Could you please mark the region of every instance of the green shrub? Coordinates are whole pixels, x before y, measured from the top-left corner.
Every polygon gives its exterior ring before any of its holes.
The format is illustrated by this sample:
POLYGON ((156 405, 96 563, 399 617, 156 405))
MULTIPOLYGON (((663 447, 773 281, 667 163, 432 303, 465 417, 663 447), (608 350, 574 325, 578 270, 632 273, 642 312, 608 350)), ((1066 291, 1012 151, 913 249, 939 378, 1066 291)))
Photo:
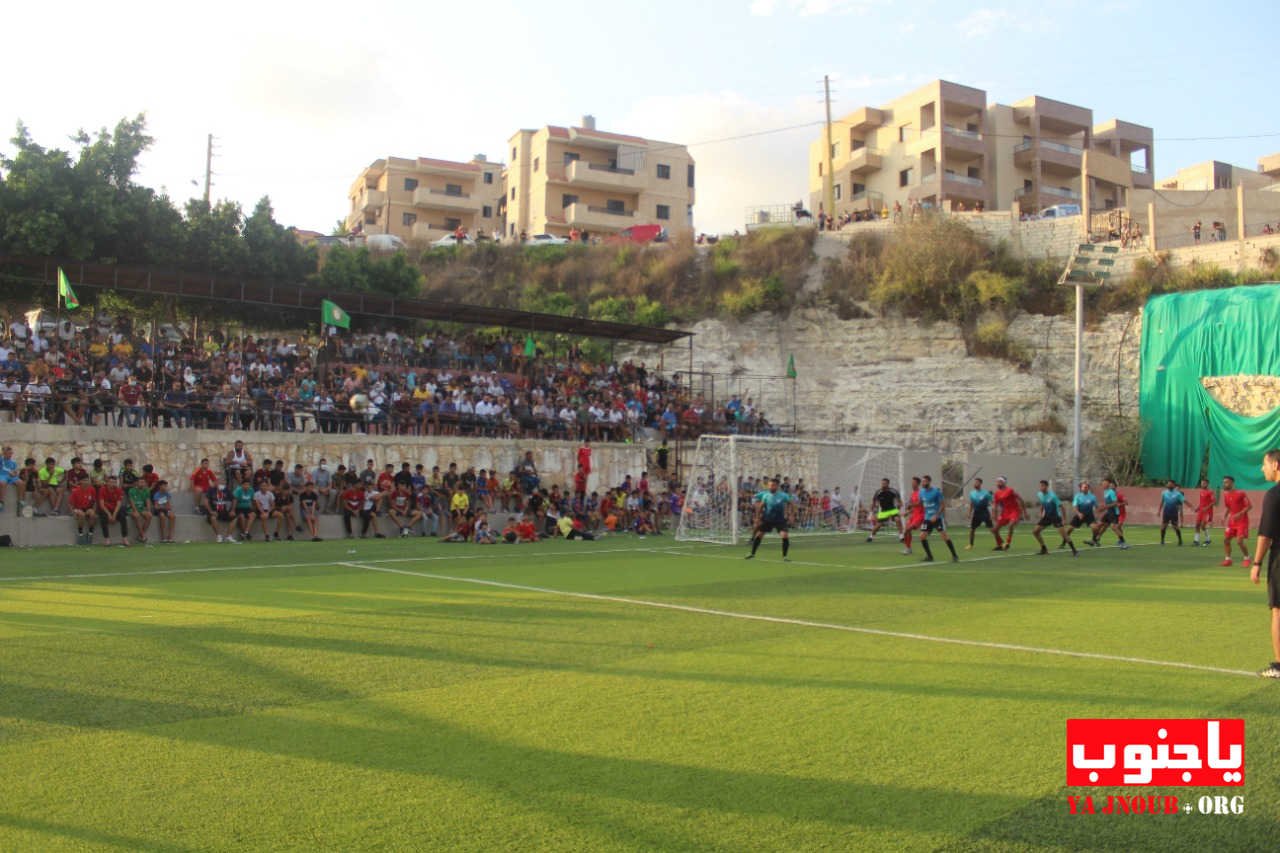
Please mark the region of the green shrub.
POLYGON ((1008 323, 1003 317, 991 316, 978 323, 972 337, 971 350, 974 355, 984 356, 1003 359, 1012 363, 1021 369, 1025 370, 1030 368, 1033 355, 1029 349, 1009 336, 1008 331, 1008 323))

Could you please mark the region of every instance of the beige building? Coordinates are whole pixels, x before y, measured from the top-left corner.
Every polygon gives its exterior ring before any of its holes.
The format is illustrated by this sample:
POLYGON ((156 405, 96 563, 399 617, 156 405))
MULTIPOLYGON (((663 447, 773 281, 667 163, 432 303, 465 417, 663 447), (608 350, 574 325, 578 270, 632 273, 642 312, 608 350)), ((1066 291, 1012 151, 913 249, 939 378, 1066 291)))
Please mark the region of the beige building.
POLYGON ((1163 190, 1212 190, 1242 187, 1247 190, 1255 190, 1262 189, 1274 183, 1275 179, 1259 171, 1255 171, 1219 161, 1205 161, 1179 170, 1173 177, 1160 180, 1157 185, 1163 190))
POLYGON ((520 130, 509 139, 510 161, 505 174, 506 237, 547 233, 565 237, 573 227, 594 234, 615 233, 634 225, 655 224, 665 227, 671 235, 692 230, 692 210, 695 198, 695 166, 686 146, 596 130, 593 117, 585 116, 580 127, 546 126, 536 130, 520 130))
POLYGON ((865 106, 832 123, 830 175, 827 168, 825 128, 809 147, 809 194, 811 209, 836 215, 857 210, 892 208, 896 201, 906 208, 915 200, 927 205, 951 204, 969 209, 1008 209, 1016 201, 1024 211, 1033 212, 1052 205, 1082 203, 1082 177, 1087 152, 1090 208, 1101 209, 1124 205, 1128 189, 1152 187, 1153 139, 1152 129, 1116 119, 1095 126, 1089 109, 1033 95, 1012 105, 988 104, 985 90, 937 80, 878 108, 865 106), (826 212, 823 201, 829 177, 835 208, 826 212))
POLYGON ((501 230, 500 208, 503 194, 502 165, 490 162, 480 155, 467 163, 421 157, 414 159, 391 157, 377 160, 361 172, 349 190, 350 210, 344 223, 351 233, 396 235, 407 241, 433 241, 462 227, 472 236, 482 233, 488 235, 501 230))

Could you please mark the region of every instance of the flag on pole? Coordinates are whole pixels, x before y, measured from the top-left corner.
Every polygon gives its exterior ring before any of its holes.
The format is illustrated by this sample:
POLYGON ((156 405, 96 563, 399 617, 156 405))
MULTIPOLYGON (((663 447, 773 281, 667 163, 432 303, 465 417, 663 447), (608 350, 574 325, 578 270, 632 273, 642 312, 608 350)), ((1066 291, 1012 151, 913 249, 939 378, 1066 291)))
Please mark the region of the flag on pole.
POLYGON ((327 325, 340 327, 344 329, 350 329, 350 315, 335 303, 326 299, 322 301, 322 324, 327 325))
POLYGON ((80 304, 63 270, 60 266, 57 271, 58 289, 58 296, 68 310, 74 310, 78 308, 80 304))
POLYGON ((797 375, 795 364, 794 354, 790 354, 786 374, 788 378, 796 379, 797 375))
POLYGON ((536 345, 532 335, 527 335, 524 348, 524 355, 527 357, 532 357, 536 355, 536 345))

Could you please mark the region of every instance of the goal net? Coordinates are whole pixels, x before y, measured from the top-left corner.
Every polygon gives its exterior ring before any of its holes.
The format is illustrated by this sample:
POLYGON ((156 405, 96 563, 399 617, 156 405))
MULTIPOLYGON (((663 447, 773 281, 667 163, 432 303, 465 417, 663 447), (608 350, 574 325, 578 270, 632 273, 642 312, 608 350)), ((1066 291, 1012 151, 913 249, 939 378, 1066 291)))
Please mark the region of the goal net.
POLYGON ((734 544, 749 536, 754 525, 753 494, 768 488, 768 481, 776 476, 796 498, 788 509, 791 535, 845 533, 868 527, 872 514, 871 499, 884 479, 889 479, 892 487, 900 490, 904 474, 904 453, 899 447, 800 439, 703 435, 698 440, 692 465, 687 469, 685 504, 676 532, 676 540, 734 544))

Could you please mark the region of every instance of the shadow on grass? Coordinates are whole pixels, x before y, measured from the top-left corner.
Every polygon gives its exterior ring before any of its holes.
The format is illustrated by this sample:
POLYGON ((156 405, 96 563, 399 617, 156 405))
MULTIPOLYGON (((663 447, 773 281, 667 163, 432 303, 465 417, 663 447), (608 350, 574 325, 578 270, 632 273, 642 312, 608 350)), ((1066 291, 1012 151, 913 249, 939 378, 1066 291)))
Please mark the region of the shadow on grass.
POLYGON ((184 853, 197 849, 168 843, 148 840, 132 836, 126 836, 81 826, 53 823, 26 816, 0 813, 0 827, 34 833, 81 843, 79 846, 91 844, 115 847, 126 850, 148 851, 146 853, 184 853))

